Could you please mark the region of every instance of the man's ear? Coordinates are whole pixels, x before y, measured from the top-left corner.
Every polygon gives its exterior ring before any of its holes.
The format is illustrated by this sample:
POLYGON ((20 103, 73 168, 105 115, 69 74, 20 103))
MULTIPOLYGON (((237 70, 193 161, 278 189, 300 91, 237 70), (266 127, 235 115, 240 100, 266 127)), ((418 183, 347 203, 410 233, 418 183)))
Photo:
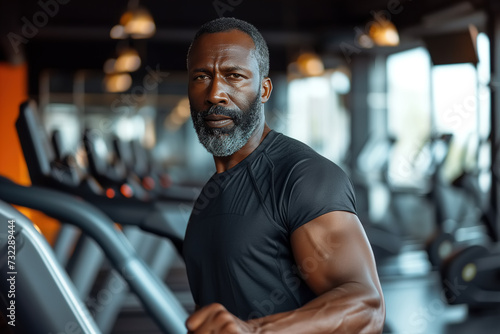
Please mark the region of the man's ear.
POLYGON ((272 89, 273 88, 271 79, 268 77, 267 77, 263 79, 261 85, 261 101, 262 103, 266 103, 269 99, 271 95, 272 89))

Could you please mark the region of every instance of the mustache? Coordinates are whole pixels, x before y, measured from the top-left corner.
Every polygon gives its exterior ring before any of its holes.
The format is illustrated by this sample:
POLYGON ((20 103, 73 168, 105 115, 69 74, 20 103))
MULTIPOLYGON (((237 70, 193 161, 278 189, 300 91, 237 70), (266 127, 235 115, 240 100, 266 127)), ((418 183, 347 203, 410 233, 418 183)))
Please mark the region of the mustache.
POLYGON ((229 117, 234 119, 238 119, 241 115, 241 111, 236 110, 228 108, 218 105, 213 105, 208 109, 197 112, 199 118, 204 118, 209 115, 213 115, 214 114, 229 117))

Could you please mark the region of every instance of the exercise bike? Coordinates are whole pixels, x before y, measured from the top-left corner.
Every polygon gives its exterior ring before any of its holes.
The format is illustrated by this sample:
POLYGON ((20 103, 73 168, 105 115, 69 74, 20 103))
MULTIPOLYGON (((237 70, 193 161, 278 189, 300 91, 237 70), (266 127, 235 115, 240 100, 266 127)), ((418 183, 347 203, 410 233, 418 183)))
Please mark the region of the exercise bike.
MULTIPOLYGON (((443 260, 440 272, 443 289, 447 301, 450 305, 461 304, 468 305, 470 311, 492 309, 496 311, 500 311, 500 238, 498 224, 498 210, 495 205, 495 197, 490 193, 490 203, 481 216, 481 221, 484 225, 489 237, 488 241, 481 244, 475 244, 455 250, 450 256, 443 260)), ((492 164, 491 171, 492 183, 496 184, 500 183, 500 163, 497 161, 492 164)), ((500 147, 495 147, 496 152, 500 152, 500 147)))

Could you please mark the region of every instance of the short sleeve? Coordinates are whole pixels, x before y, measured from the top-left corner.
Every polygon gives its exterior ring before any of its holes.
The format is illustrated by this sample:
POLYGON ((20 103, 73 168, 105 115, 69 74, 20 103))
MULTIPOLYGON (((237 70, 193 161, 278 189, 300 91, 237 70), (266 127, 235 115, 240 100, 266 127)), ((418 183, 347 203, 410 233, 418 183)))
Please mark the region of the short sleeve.
POLYGON ((352 184, 347 174, 336 164, 326 159, 322 158, 317 159, 311 158, 300 160, 295 164, 289 175, 285 189, 283 201, 285 211, 283 212, 288 229, 290 233, 304 224, 324 214, 334 211, 346 211, 356 214, 355 201, 355 196, 352 184))

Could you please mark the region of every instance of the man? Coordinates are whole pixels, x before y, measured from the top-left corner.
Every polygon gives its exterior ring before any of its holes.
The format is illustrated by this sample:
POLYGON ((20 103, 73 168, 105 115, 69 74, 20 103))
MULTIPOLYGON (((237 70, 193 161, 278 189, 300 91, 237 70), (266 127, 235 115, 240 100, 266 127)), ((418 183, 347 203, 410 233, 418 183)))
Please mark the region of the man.
POLYGON ((347 176, 340 168, 305 145, 272 130, 265 124, 263 106, 271 96, 272 84, 269 76, 269 53, 265 42, 254 26, 233 18, 221 18, 207 23, 200 28, 188 51, 187 63, 189 79, 188 92, 193 122, 200 141, 214 157, 216 172, 206 184, 194 206, 185 237, 184 252, 189 282, 198 309, 185 322, 189 333, 378 333, 382 331, 385 314, 383 297, 371 249, 355 211, 355 201, 352 186, 347 176))

